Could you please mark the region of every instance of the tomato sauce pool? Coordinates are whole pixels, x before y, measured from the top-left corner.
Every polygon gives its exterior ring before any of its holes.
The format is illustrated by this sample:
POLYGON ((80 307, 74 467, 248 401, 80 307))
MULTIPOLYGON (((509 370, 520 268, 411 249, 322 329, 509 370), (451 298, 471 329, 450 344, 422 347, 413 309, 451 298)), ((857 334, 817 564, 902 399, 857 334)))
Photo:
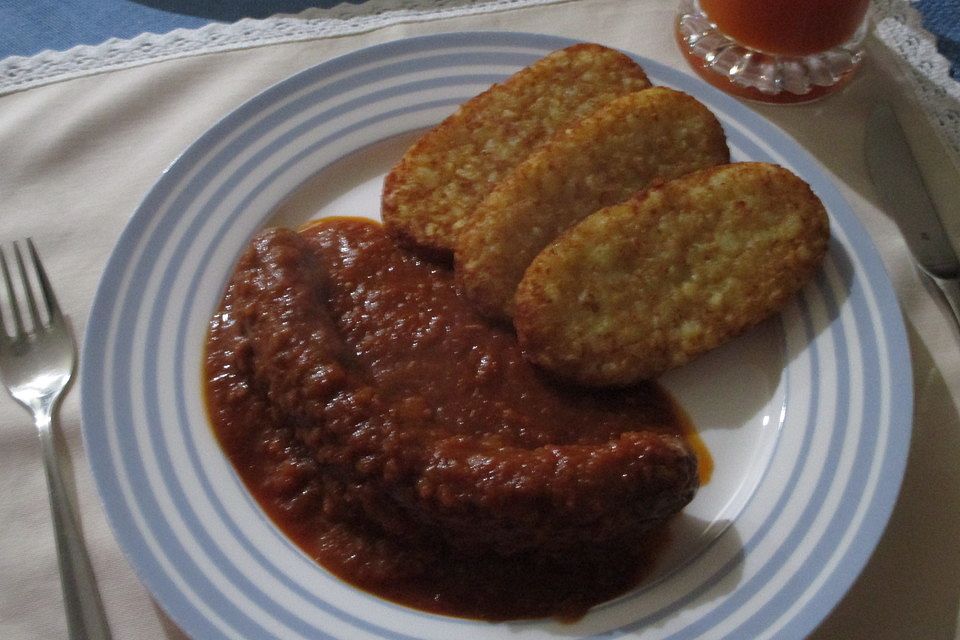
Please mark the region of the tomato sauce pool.
POLYGON ((377 223, 357 219, 328 219, 298 232, 271 229, 256 237, 239 261, 209 331, 205 360, 206 398, 213 430, 242 480, 275 523, 312 558, 341 579, 386 599, 434 613, 493 620, 550 616, 568 620, 635 587, 650 570, 669 536, 665 524, 687 504, 713 467, 708 454, 673 399, 655 382, 626 389, 576 389, 545 377, 525 361, 510 328, 489 325, 458 295, 450 269, 423 261, 397 247, 377 223))

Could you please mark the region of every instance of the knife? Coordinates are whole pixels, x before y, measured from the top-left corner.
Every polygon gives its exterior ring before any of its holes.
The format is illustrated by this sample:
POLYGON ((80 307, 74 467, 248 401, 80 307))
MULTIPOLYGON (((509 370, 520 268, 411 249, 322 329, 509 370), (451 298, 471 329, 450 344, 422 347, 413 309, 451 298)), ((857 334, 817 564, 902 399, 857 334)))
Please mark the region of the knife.
POLYGON ((918 267, 939 289, 952 310, 955 319, 960 327, 960 262, 944 228, 939 212, 931 198, 912 149, 894 110, 888 103, 879 103, 868 118, 865 145, 865 156, 867 169, 886 209, 900 229, 918 267))

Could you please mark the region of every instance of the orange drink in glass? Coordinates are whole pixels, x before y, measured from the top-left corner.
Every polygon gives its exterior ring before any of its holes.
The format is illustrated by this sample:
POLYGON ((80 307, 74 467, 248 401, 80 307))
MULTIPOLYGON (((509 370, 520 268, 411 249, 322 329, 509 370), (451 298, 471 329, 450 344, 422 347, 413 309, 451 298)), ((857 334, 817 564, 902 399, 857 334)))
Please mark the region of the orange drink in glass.
POLYGON ((677 16, 676 33, 681 50, 695 71, 712 84, 736 95, 766 102, 801 102, 813 100, 835 91, 847 83, 862 60, 869 0, 681 0, 677 16))

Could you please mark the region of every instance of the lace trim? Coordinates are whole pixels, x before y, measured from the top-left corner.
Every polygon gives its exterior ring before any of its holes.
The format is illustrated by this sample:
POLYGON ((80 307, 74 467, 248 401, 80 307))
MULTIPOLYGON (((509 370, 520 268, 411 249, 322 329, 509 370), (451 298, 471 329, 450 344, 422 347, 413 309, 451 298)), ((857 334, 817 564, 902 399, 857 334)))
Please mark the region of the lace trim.
POLYGON ((430 21, 452 17, 498 12, 524 7, 556 3, 564 0, 489 0, 482 2, 467 0, 405 0, 401 9, 399 0, 369 0, 358 5, 344 3, 329 9, 312 8, 297 14, 279 14, 266 19, 244 19, 231 24, 215 23, 196 29, 178 29, 165 34, 146 33, 129 40, 111 39, 97 46, 80 45, 65 51, 44 51, 31 57, 13 56, 0 61, 0 95, 72 78, 205 53, 220 52, 279 43, 357 34, 396 24, 430 21))
POLYGON ((935 37, 923 28, 921 15, 913 6, 904 0, 874 0, 875 33, 878 39, 905 63, 910 73, 906 75, 912 86, 913 92, 943 139, 960 159, 960 83, 950 77, 950 64, 937 50, 935 37))

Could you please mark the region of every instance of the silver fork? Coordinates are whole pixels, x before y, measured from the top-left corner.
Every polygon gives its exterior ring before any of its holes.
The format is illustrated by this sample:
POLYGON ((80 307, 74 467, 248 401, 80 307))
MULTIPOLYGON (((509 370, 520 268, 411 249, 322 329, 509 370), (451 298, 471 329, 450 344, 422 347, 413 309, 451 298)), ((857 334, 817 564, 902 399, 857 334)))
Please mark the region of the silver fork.
POLYGON ((28 239, 26 244, 33 267, 35 286, 31 281, 19 244, 13 243, 13 251, 21 282, 21 299, 19 303, 7 259, 0 246, 0 266, 8 300, 6 322, 0 300, 0 378, 12 396, 32 414, 39 434, 46 475, 70 640, 102 640, 111 638, 94 575, 64 483, 61 460, 54 438, 57 429, 56 412, 60 399, 72 376, 75 364, 76 350, 70 333, 32 241, 28 239), (38 286, 44 308, 42 315, 34 290, 38 286))

